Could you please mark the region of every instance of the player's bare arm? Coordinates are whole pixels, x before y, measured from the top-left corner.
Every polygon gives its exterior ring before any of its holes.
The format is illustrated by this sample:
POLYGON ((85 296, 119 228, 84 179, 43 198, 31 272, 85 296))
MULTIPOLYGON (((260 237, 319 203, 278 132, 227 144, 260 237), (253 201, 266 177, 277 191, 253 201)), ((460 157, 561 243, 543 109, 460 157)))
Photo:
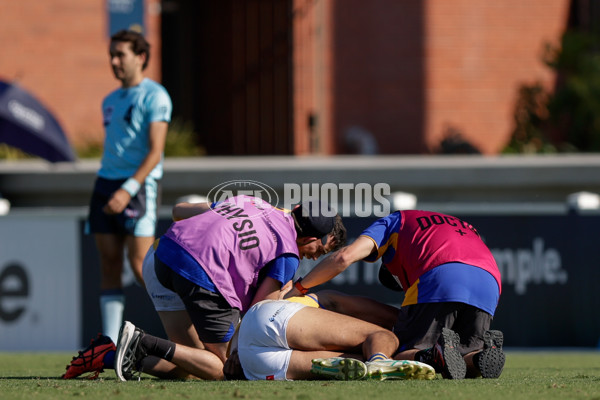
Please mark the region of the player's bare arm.
POLYGON ((267 299, 272 300, 279 300, 280 294, 282 288, 282 284, 277 280, 267 276, 263 281, 258 288, 254 297, 251 303, 251 306, 255 304, 260 301, 267 299))
MULTIPOLYGON (((353 263, 363 259, 375 251, 376 247, 373 241, 369 238, 361 236, 351 244, 333 253, 318 264, 302 279, 302 285, 306 288, 311 288, 329 281, 347 268, 353 263)), ((302 295, 296 288, 295 288, 290 291, 286 297, 302 295)))
POLYGON ((140 165, 133 176, 141 184, 161 160, 165 145, 168 128, 168 123, 164 121, 156 121, 149 124, 149 151, 145 158, 140 165))

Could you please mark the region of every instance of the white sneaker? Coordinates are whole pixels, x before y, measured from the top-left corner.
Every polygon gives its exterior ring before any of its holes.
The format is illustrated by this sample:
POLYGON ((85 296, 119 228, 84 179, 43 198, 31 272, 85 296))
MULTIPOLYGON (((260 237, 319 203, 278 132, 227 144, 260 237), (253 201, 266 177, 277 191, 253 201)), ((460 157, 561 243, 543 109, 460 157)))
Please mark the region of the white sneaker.
POLYGON ((366 379, 377 380, 381 381, 390 379, 401 380, 417 379, 418 380, 431 380, 435 378, 436 374, 435 369, 429 365, 421 362, 410 360, 391 360, 380 360, 366 363, 368 371, 366 379))
POLYGON ((128 321, 124 321, 124 322, 120 329, 116 351, 114 368, 117 376, 120 381, 133 380, 136 369, 136 363, 139 358, 143 358, 143 355, 139 354, 138 347, 141 338, 144 332, 128 321))
POLYGON ((362 361, 352 358, 334 357, 332 358, 325 358, 313 359, 312 362, 311 372, 329 379, 346 380, 359 380, 365 377, 367 373, 367 366, 362 361))

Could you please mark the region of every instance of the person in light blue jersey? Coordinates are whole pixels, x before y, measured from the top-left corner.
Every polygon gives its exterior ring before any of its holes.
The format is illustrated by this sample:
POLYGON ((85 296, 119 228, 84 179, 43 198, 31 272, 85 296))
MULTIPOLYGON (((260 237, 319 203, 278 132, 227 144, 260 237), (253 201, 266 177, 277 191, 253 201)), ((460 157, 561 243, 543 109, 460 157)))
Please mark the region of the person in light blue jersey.
POLYGON ((104 333, 116 342, 122 321, 124 302, 121 278, 126 250, 129 263, 137 280, 143 285, 142 264, 145 255, 154 240, 160 191, 160 180, 163 174, 164 147, 172 110, 172 104, 169 94, 163 86, 145 77, 143 72, 147 67, 150 55, 150 45, 140 33, 124 30, 116 33, 110 38, 109 59, 115 78, 121 82, 121 87, 108 94, 102 102, 102 108, 105 137, 103 155, 90 202, 89 214, 86 226, 86 233, 93 233, 100 258, 101 274, 100 306, 104 333))

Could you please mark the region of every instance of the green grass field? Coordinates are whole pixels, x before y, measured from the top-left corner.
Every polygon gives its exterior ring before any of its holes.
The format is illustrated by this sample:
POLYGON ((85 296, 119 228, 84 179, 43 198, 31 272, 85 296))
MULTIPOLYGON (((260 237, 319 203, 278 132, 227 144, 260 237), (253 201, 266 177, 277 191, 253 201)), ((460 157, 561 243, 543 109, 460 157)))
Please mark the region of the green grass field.
POLYGON ((0 353, 0 399, 104 399, 166 399, 170 400, 181 399, 258 399, 299 400, 322 399, 332 400, 373 399, 440 399, 486 399, 600 399, 600 352, 531 352, 509 351, 504 371, 498 380, 473 379, 460 381, 444 380, 439 376, 434 381, 393 381, 375 382, 369 381, 341 382, 337 381, 255 382, 238 381, 220 382, 196 382, 161 381, 143 375, 141 381, 118 382, 112 370, 105 371, 98 380, 63 380, 59 378, 72 354, 22 353, 0 353))

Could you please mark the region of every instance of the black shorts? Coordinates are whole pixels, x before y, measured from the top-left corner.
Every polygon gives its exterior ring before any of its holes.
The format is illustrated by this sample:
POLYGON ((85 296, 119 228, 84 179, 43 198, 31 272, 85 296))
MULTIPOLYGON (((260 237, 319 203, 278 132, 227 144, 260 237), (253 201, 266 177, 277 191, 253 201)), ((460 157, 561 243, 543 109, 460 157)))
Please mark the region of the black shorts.
POLYGON ((103 210, 113 193, 122 186, 125 179, 113 180, 97 177, 90 203, 89 212, 86 229, 86 233, 102 233, 130 235, 144 237, 154 236, 156 227, 157 215, 157 208, 159 203, 160 183, 148 178, 141 186, 139 191, 131 200, 123 212, 117 215, 108 215, 103 210))
POLYGON ((216 293, 203 288, 188 280, 175 272, 159 259, 155 256, 154 261, 156 276, 162 285, 178 294, 182 300, 201 341, 205 343, 225 343, 229 341, 233 335, 240 319, 240 312, 237 308, 233 308, 220 293, 216 293))
POLYGON ((492 315, 476 307, 461 302, 443 302, 441 303, 427 303, 410 305, 401 307, 398 317, 393 329, 400 342, 399 351, 415 348, 423 350, 432 347, 437 341, 444 327, 452 329, 459 334, 461 341, 459 351, 464 355, 483 348, 483 334, 491 327, 492 315))

